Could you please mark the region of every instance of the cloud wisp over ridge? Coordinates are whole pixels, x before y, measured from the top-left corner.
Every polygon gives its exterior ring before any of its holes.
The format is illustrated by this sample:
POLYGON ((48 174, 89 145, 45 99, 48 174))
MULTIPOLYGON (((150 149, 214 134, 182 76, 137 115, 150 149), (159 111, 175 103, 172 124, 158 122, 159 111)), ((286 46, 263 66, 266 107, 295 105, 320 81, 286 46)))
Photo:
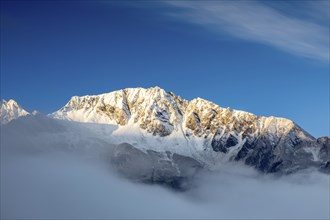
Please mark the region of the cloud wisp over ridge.
POLYGON ((329 8, 329 2, 325 1, 309 2, 301 2, 295 5, 285 5, 284 3, 280 6, 285 6, 287 10, 280 10, 280 7, 276 7, 255 1, 166 1, 166 4, 178 9, 167 14, 173 16, 190 23, 198 24, 215 32, 220 33, 226 32, 240 39, 262 43, 290 53, 296 55, 328 62, 329 60, 329 11, 323 8, 329 8), (303 16, 294 16, 294 14, 290 14, 290 10, 300 6, 304 11, 303 16))

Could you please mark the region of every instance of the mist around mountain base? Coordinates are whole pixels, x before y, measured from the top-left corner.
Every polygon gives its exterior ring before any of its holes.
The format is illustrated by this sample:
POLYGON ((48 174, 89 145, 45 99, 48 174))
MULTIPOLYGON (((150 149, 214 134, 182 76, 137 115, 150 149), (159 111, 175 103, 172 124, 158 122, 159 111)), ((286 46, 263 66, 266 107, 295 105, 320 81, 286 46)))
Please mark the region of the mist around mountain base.
MULTIPOLYGON (((29 218, 34 219, 59 218, 143 218, 177 218, 201 219, 210 218, 249 218, 270 219, 329 219, 329 175, 321 173, 315 169, 305 169, 290 175, 263 174, 240 163, 230 164, 225 164, 215 171, 199 171, 189 181, 189 187, 183 191, 174 190, 166 186, 158 184, 146 184, 120 175, 112 164, 109 154, 117 144, 108 142, 106 138, 102 139, 90 132, 93 125, 82 126, 78 123, 56 120, 42 116, 30 116, 20 118, 6 125, 1 128, 1 219, 29 218)), ((105 128, 104 132, 115 129, 108 125, 97 125, 105 128)))

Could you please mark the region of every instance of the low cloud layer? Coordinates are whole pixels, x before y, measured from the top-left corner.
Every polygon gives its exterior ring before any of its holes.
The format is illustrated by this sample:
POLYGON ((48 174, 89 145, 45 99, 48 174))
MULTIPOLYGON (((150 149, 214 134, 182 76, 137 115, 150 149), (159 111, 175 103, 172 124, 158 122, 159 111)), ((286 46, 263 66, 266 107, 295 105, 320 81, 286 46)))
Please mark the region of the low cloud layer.
POLYGON ((329 175, 310 170, 286 176, 261 175, 253 169, 239 164, 231 164, 216 172, 210 173, 200 173, 193 179, 189 190, 182 192, 177 192, 161 186, 136 183, 122 178, 112 171, 111 167, 106 158, 99 156, 106 154, 107 143, 97 139, 93 139, 91 132, 86 131, 78 125, 66 127, 69 123, 50 120, 34 120, 28 118, 24 121, 17 120, 17 124, 11 124, 1 130, 1 219, 29 218, 33 219, 60 218, 94 219, 99 218, 132 218, 137 219, 178 218, 201 219, 209 218, 276 219, 329 219, 329 175), (29 124, 31 129, 26 129, 25 123, 29 124))
POLYGON ((117 176, 112 172, 107 164, 88 159, 62 153, 42 154, 35 156, 7 156, 2 160, 1 169, 1 217, 6 219, 19 218, 80 218, 197 218, 273 218, 291 218, 302 219, 329 218, 329 176, 316 172, 306 172, 285 177, 261 176, 251 169, 242 167, 229 167, 218 173, 197 175, 193 188, 185 192, 177 192, 155 185, 146 185, 130 182, 117 176))

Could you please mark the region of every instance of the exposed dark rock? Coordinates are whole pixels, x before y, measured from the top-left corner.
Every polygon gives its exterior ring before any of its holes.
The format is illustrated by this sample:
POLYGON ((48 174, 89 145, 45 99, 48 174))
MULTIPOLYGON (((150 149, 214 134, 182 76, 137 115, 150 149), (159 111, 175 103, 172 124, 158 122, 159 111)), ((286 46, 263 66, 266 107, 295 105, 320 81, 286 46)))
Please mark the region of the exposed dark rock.
POLYGON ((173 155, 169 152, 162 153, 151 150, 147 150, 146 153, 127 143, 122 143, 124 144, 117 145, 111 153, 110 161, 113 166, 118 172, 120 174, 127 178, 131 179, 135 181, 150 183, 157 183, 166 185, 179 190, 183 190, 188 187, 188 180, 191 178, 203 167, 201 163, 192 158, 180 155, 175 153, 173 155))
POLYGON ((260 137, 258 140, 250 142, 251 141, 246 141, 241 150, 243 152, 239 155, 243 156, 245 152, 247 157, 245 161, 247 165, 253 166, 259 170, 266 173, 271 172, 275 172, 280 164, 278 161, 275 161, 275 157, 273 153, 273 151, 276 146, 273 145, 270 141, 270 140, 265 137, 260 137), (250 152, 249 154, 247 153, 250 152))
POLYGON ((236 161, 240 160, 246 157, 248 153, 251 149, 253 149, 255 142, 254 144, 254 140, 250 140, 248 138, 243 145, 241 149, 238 153, 235 158, 236 161))
POLYGON ((317 143, 321 144, 322 148, 321 146, 320 153, 320 158, 324 161, 330 161, 330 138, 326 137, 322 137, 317 139, 317 143))
POLYGON ((330 161, 329 161, 325 163, 324 163, 321 165, 319 170, 324 173, 330 174, 330 161))
POLYGON ((184 156, 174 153, 172 157, 173 161, 177 166, 180 172, 180 175, 186 177, 190 177, 196 174, 197 172, 203 168, 202 164, 196 160, 192 158, 184 156))
POLYGON ((245 148, 244 145, 243 146, 236 156, 235 159, 237 161, 243 159, 248 154, 248 150, 246 146, 245 148))
POLYGON ((317 144, 318 142, 321 146, 321 147, 320 151, 319 156, 322 162, 322 164, 320 167, 320 171, 326 173, 330 174, 330 138, 328 137, 321 137, 317 139, 317 144))
POLYGON ((153 166, 153 162, 148 154, 147 154, 142 151, 135 148, 131 145, 127 143, 123 143, 116 146, 113 150, 110 159, 112 164, 120 174, 128 178, 140 181, 144 181, 148 180, 152 178, 153 166))
POLYGON ((237 138, 230 134, 230 135, 227 140, 226 143, 226 147, 229 148, 238 144, 238 142, 237 138))
POLYGON ((270 168, 269 172, 272 173, 278 172, 281 168, 282 163, 284 162, 282 161, 278 161, 274 163, 273 163, 271 167, 270 168))
POLYGON ((214 136, 212 140, 211 145, 214 151, 219 152, 227 153, 228 152, 228 148, 232 147, 238 144, 238 142, 237 138, 230 134, 228 138, 226 139, 222 137, 220 137, 220 131, 218 131, 214 136))
POLYGON ((228 151, 223 142, 221 139, 217 140, 216 138, 213 138, 211 143, 212 149, 216 152, 228 153, 226 152, 228 151))

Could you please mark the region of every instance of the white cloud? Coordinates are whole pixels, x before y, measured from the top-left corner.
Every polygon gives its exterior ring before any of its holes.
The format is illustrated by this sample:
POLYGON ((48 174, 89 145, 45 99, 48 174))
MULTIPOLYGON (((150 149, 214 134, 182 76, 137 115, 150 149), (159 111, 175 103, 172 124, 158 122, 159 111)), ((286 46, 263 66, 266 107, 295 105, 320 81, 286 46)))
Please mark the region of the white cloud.
POLYGON ((90 127, 76 123, 33 117, 19 119, 0 129, 1 140, 0 149, 0 199, 1 219, 99 219, 160 219, 259 219, 329 219, 329 175, 308 171, 280 177, 259 174, 254 169, 237 164, 223 165, 221 170, 216 173, 202 173, 194 179, 193 186, 190 190, 180 193, 171 191, 156 185, 152 185, 133 183, 119 177, 111 170, 107 155, 112 146, 104 140, 96 139, 90 127))
POLYGON ((6 219, 67 219, 71 218, 80 219, 179 219, 310 219, 329 219, 329 176, 315 172, 302 173, 280 178, 259 175, 251 169, 240 167, 228 167, 223 172, 198 176, 195 188, 185 192, 177 193, 155 185, 145 185, 129 182, 114 175, 105 164, 80 158, 76 156, 53 153, 35 155, 7 156, 1 163, 1 218, 6 219))
POLYGON ((311 4, 309 1, 301 10, 308 10, 302 14, 306 18, 291 15, 287 12, 279 10, 261 3, 250 1, 168 1, 165 3, 180 10, 169 13, 170 16, 176 16, 185 21, 203 26, 217 32, 226 32, 238 38, 258 42, 272 46, 292 54, 325 61, 329 61, 329 22, 328 1, 311 4), (319 22, 320 15, 325 22, 319 22), (319 19, 309 19, 313 17, 319 19))

